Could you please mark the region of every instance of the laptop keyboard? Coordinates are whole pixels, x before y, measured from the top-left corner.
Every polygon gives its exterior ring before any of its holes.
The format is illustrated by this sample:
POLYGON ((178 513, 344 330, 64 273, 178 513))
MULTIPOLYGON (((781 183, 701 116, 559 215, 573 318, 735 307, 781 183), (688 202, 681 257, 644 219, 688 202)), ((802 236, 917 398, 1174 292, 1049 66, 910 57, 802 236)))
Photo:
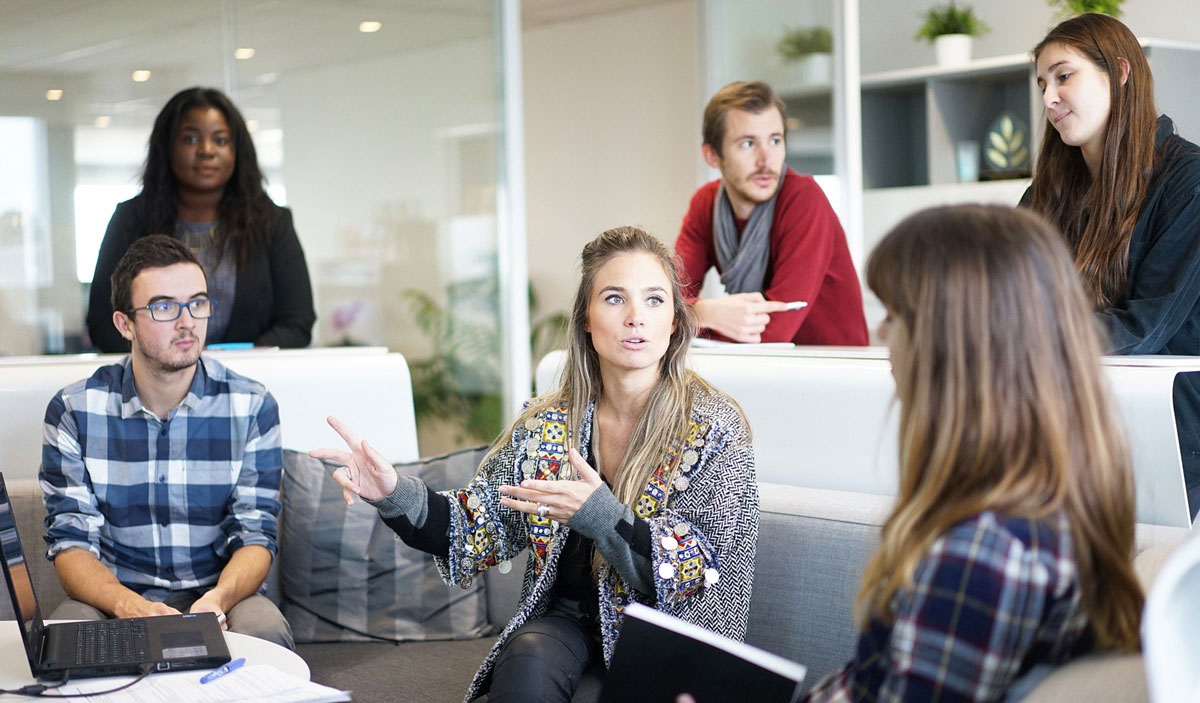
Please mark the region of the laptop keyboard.
POLYGON ((146 661, 148 648, 146 621, 142 619, 110 620, 78 623, 76 646, 75 665, 111 664, 132 661, 146 661))

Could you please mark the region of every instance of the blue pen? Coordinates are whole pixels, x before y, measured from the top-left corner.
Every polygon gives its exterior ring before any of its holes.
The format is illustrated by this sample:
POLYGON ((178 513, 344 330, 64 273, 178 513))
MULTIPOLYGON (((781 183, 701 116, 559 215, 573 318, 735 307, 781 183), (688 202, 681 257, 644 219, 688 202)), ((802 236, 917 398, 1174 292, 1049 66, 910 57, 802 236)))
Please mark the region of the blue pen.
POLYGON ((235 350, 252 349, 254 346, 253 342, 227 342, 223 343, 215 343, 207 345, 207 350, 235 350))
POLYGON ((200 680, 200 684, 205 684, 215 680, 241 667, 245 662, 245 658, 239 657, 203 676, 200 680))

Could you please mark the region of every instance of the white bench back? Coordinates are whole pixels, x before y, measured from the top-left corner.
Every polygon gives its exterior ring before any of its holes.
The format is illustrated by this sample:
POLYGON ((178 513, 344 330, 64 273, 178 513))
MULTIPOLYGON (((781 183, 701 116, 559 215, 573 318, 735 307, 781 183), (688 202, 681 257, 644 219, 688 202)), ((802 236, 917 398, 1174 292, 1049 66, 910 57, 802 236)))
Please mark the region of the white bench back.
MULTIPOLYGON (((345 446, 326 422, 327 415, 336 415, 393 461, 412 461, 419 458, 409 370, 403 355, 380 348, 335 348, 321 349, 215 352, 211 354, 234 371, 263 383, 279 403, 283 447, 302 451, 321 446, 345 446)), ((0 358, 0 468, 7 477, 35 477, 40 464, 42 429, 45 410, 53 394, 65 386, 91 375, 97 367, 121 360, 120 354, 0 358)))
MULTIPOLYGON (((897 489, 897 434, 898 408, 893 401, 894 385, 886 348, 832 348, 726 347, 692 349, 690 365, 711 383, 738 400, 753 427, 758 480, 813 488, 893 496, 897 489)), ((1183 527, 1191 525, 1173 415, 1172 385, 1179 372, 1200 370, 1200 358, 1154 357, 1105 357, 1104 364, 1115 398, 1127 425, 1137 488, 1138 522, 1183 527)), ((536 383, 539 394, 556 385, 566 356, 563 350, 545 356, 537 368, 536 383)))

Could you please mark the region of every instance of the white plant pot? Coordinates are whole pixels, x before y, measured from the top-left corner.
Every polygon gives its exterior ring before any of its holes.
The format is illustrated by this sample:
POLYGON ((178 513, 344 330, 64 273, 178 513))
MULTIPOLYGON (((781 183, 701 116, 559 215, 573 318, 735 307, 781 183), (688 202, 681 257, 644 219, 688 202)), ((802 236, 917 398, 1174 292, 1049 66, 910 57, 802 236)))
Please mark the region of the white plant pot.
POLYGON ((934 43, 937 62, 938 66, 950 66, 964 64, 971 60, 972 38, 969 34, 945 34, 936 37, 934 43))
POLYGON ((798 78, 802 83, 810 85, 829 84, 832 80, 832 55, 827 53, 809 54, 798 63, 798 78))

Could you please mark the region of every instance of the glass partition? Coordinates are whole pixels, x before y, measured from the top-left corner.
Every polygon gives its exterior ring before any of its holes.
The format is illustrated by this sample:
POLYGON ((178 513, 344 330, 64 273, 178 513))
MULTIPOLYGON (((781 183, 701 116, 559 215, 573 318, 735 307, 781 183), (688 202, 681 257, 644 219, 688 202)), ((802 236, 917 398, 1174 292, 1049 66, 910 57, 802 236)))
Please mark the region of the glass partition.
POLYGON ((405 354, 412 368, 421 429, 444 431, 422 438, 423 454, 492 438, 503 420, 498 243, 504 186, 504 90, 500 22, 502 1, 449 0, 437 3, 276 3, 257 0, 200 0, 182 5, 151 0, 112 0, 65 12, 55 3, 21 3, 0 25, 0 223, 0 324, 5 329, 0 354, 83 352, 91 347, 82 321, 97 251, 115 204, 137 195, 152 121, 173 93, 196 84, 225 90, 247 119, 272 200, 291 209, 313 283, 317 317, 313 345, 382 345, 405 354))

